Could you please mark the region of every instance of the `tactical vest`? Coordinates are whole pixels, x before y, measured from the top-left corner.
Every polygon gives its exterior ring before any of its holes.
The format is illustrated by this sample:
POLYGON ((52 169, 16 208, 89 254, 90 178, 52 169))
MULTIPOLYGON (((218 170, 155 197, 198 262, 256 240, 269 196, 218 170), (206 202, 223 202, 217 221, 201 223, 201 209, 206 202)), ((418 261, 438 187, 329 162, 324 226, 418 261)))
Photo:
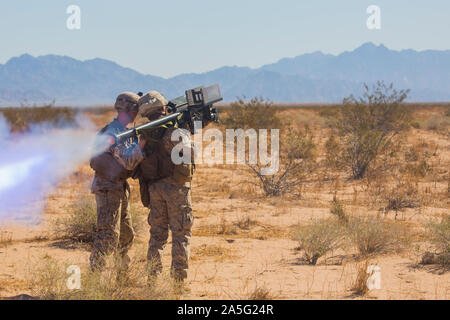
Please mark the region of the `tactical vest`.
POLYGON ((145 158, 140 165, 140 176, 145 180, 151 183, 171 176, 177 184, 184 184, 191 181, 195 169, 195 165, 189 164, 174 165, 171 158, 171 153, 164 149, 161 143, 161 139, 165 135, 168 128, 177 128, 177 124, 168 123, 151 132, 150 136, 146 136, 147 143, 144 149, 145 158))

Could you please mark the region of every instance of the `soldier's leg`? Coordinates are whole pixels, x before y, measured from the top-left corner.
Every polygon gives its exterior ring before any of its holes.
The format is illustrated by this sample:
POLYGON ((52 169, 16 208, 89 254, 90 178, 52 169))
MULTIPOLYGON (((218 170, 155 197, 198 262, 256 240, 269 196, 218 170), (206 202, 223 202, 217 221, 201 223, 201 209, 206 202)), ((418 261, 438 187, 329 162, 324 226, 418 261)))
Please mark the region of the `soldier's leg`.
POLYGON ((169 218, 169 223, 172 234, 172 268, 171 266, 172 276, 177 280, 182 280, 187 278, 188 264, 190 253, 190 244, 191 230, 194 220, 191 203, 190 188, 174 186, 173 190, 167 194, 167 202, 169 218))
POLYGON ((163 250, 167 242, 168 236, 168 226, 169 222, 167 212, 167 207, 165 201, 161 198, 161 194, 157 187, 150 185, 150 212, 148 218, 148 222, 150 226, 150 235, 149 246, 147 256, 149 267, 149 271, 151 275, 156 275, 162 271, 162 264, 161 259, 163 250))
POLYGON ((105 265, 105 260, 106 256, 112 253, 117 247, 119 236, 120 207, 122 195, 120 192, 114 191, 104 191, 96 193, 97 213, 97 232, 90 258, 90 265, 92 270, 102 270, 105 265))
POLYGON ((131 259, 129 258, 128 252, 132 245, 135 235, 132 225, 132 221, 131 216, 129 210, 129 195, 125 192, 123 199, 122 197, 121 206, 120 234, 118 249, 118 256, 121 270, 127 270, 131 259))

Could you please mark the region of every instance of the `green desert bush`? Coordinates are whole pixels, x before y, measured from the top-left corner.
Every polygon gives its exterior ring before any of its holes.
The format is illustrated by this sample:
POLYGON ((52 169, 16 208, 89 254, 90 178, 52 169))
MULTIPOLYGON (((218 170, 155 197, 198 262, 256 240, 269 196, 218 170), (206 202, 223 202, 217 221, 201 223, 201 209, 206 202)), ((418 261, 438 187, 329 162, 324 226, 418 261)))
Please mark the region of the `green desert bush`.
POLYGON ((298 241, 299 245, 298 249, 303 251, 303 259, 312 265, 316 264, 318 259, 328 253, 339 248, 343 244, 344 236, 343 229, 340 223, 337 219, 329 218, 331 219, 315 220, 307 226, 300 226, 295 233, 295 239, 298 241))
POLYGON ((352 95, 344 99, 340 116, 337 117, 334 125, 340 137, 342 147, 341 158, 343 163, 351 172, 353 178, 358 179, 363 178, 369 169, 381 155, 389 153, 401 140, 396 138, 410 126, 410 108, 406 105, 402 103, 407 97, 408 91, 402 90, 398 91, 394 89, 392 83, 389 87, 383 82, 379 82, 371 88, 365 85, 365 92, 361 97, 356 98, 352 95))

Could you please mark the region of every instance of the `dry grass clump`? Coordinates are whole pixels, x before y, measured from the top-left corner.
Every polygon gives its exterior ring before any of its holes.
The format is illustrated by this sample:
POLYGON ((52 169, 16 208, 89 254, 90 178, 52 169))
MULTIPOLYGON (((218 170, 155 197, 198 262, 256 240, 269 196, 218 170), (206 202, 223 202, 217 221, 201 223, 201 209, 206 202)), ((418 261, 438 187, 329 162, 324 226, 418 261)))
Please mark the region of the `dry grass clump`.
POLYGON ((222 217, 218 223, 213 224, 201 225, 197 227, 194 227, 193 231, 193 235, 196 236, 208 236, 225 235, 229 236, 230 235, 237 235, 238 233, 237 227, 235 224, 231 223, 224 218, 222 217))
POLYGON ((367 283, 368 280, 371 275, 367 272, 367 270, 370 264, 368 260, 364 260, 357 265, 357 276, 351 288, 351 291, 356 295, 363 296, 367 294, 369 290, 367 283))
POLYGON ((56 234, 64 238, 78 242, 91 243, 95 240, 97 221, 97 210, 95 201, 92 196, 84 195, 86 196, 80 196, 70 207, 71 214, 67 217, 59 218, 55 221, 55 228, 56 234))
MULTIPOLYGON (((72 240, 72 241, 84 243, 91 243, 95 240, 97 225, 97 206, 94 197, 87 195, 80 195, 70 207, 70 216, 56 219, 54 226, 56 235, 64 239, 72 240)), ((132 220, 133 229, 137 232, 142 229, 142 220, 134 206, 130 205, 129 210, 132 220)))
POLYGON ((424 129, 432 131, 441 132, 442 132, 447 128, 450 126, 450 121, 449 117, 439 113, 434 113, 424 121, 423 125, 424 129))
POLYGON ((348 222, 348 218, 343 206, 341 202, 337 199, 336 195, 334 195, 330 210, 330 213, 336 216, 338 219, 342 224, 346 224, 348 222))
POLYGON ((371 177, 366 180, 365 190, 367 191, 369 203, 382 212, 387 213, 390 211, 395 211, 397 218, 397 213, 407 208, 418 208, 422 206, 425 200, 425 194, 419 192, 419 181, 417 177, 406 172, 405 171, 399 172, 399 170, 387 170, 376 174, 371 174, 371 177))
POLYGON ((290 228, 283 228, 267 224, 261 223, 247 216, 245 216, 235 221, 229 221, 222 217, 216 224, 204 224, 193 228, 193 236, 204 236, 208 237, 213 236, 229 236, 242 237, 262 240, 266 240, 270 238, 285 238, 290 236, 291 232, 290 228))
POLYGON ((11 126, 11 131, 28 131, 33 124, 48 123, 54 127, 65 126, 69 124, 73 124, 75 121, 77 110, 69 107, 55 107, 51 105, 46 106, 38 107, 24 107, 16 108, 12 107, 8 108, 0 108, 0 111, 11 126))
POLYGON ((418 184, 413 182, 410 180, 400 180, 395 184, 391 186, 387 185, 383 193, 383 197, 386 203, 385 207, 385 211, 391 211, 389 210, 398 211, 407 208, 415 208, 420 206, 420 198, 418 195, 418 184))
POLYGON ((235 224, 241 229, 246 230, 250 230, 250 227, 255 225, 258 223, 249 216, 248 215, 241 217, 235 224))
POLYGON ((227 259, 230 259, 235 257, 231 249, 222 246, 214 245, 203 244, 199 247, 193 247, 192 252, 191 259, 195 261, 196 260, 200 260, 203 258, 212 258, 216 261, 223 261, 227 259))
POLYGON ((299 243, 298 249, 304 252, 303 257, 309 264, 314 265, 316 264, 318 259, 329 252, 337 249, 342 245, 344 238, 343 228, 337 219, 327 219, 323 220, 314 220, 310 225, 298 227, 294 237, 299 243))
POLYGON ((372 255, 398 251, 410 244, 410 239, 406 229, 401 226, 397 223, 389 223, 380 217, 368 216, 353 216, 349 221, 346 227, 347 234, 351 242, 356 247, 361 257, 367 257, 372 255))
POLYGON ((250 300, 272 300, 276 298, 270 291, 270 290, 265 287, 256 287, 254 291, 250 293, 247 299, 250 300))
POLYGON ((118 277, 117 269, 113 267, 109 267, 102 273, 81 269, 81 284, 80 289, 69 289, 68 283, 72 274, 67 273, 67 266, 53 259, 47 259, 35 266, 32 272, 32 277, 28 282, 34 296, 44 300, 151 300, 174 299, 175 295, 168 285, 168 279, 159 279, 149 285, 147 281, 147 273, 145 264, 137 261, 132 261, 126 277, 118 277))
POLYGON ((447 268, 450 266, 450 216, 446 215, 440 222, 429 222, 427 225, 428 236, 435 247, 437 251, 437 260, 442 267, 447 268))

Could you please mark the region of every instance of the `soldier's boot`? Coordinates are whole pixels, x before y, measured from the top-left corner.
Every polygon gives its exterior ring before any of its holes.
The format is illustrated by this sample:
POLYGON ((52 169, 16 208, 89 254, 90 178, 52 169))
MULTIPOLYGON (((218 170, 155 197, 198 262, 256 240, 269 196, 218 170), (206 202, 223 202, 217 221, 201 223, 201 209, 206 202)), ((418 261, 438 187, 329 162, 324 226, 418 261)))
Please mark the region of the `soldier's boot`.
POLYGON ((147 261, 147 285, 150 287, 154 285, 158 277, 162 272, 162 263, 156 258, 154 257, 147 261))
POLYGON ((90 271, 93 272, 102 272, 105 267, 106 264, 105 255, 98 251, 93 251, 90 256, 89 261, 90 259, 90 271))
POLYGON ((116 277, 116 281, 121 284, 124 285, 128 284, 131 280, 129 276, 129 267, 131 260, 127 253, 128 252, 120 252, 116 255, 115 260, 115 268, 117 273, 116 277))
POLYGON ((177 270, 172 269, 171 272, 171 276, 173 280, 173 287, 175 294, 180 295, 184 294, 189 293, 191 292, 190 288, 186 285, 185 280, 185 275, 184 277, 182 273, 175 271, 177 270))

